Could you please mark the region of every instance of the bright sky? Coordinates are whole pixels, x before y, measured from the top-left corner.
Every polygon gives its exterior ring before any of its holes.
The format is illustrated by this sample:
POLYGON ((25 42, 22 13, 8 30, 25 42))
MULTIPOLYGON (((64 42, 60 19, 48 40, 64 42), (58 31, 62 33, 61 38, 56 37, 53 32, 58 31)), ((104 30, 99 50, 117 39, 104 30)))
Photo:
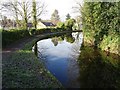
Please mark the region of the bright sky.
MULTIPOLYGON (((76 2, 78 2, 82 3, 83 0, 43 0, 41 1, 44 2, 47 7, 46 8, 47 12, 40 17, 45 20, 52 18, 51 17, 51 16, 55 9, 57 9, 59 13, 60 18, 63 22, 65 19, 67 14, 69 13, 72 18, 73 16, 73 18, 79 14, 73 12, 75 11, 71 8, 76 6, 76 2)), ((39 2, 40 1, 42 0, 40 0, 35 0, 39 2)), ((8 1, 10 0, 5 0, 8 1)), ((21 1, 23 0, 18 0, 21 1)))
POLYGON ((78 14, 73 12, 75 11, 71 8, 75 6, 76 6, 76 1, 78 1, 82 3, 83 0, 44 0, 44 1, 47 6, 46 10, 47 8, 47 13, 43 15, 42 16, 43 19, 50 19, 51 15, 54 11, 56 8, 58 10, 59 14, 60 17, 62 21, 65 20, 67 14, 69 13, 71 16, 72 17, 74 17, 78 15, 78 14))

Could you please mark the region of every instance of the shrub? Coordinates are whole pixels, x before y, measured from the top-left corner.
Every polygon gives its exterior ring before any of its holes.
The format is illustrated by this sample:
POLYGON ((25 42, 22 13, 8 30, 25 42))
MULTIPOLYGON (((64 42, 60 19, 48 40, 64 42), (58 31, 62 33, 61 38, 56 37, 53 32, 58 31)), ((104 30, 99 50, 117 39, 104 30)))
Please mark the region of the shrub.
POLYGON ((7 31, 3 30, 2 33, 2 46, 4 47, 9 44, 14 42, 24 37, 26 37, 30 36, 29 32, 26 30, 11 30, 7 31))

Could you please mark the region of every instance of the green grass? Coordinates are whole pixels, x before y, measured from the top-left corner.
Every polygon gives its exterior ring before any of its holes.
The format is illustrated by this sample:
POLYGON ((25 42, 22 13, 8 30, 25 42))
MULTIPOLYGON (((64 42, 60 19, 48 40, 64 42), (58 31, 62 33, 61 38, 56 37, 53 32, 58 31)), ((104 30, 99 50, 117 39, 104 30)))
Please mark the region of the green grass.
POLYGON ((38 59, 31 50, 33 45, 34 45, 35 39, 34 40, 27 44, 25 46, 23 49, 15 52, 11 55, 10 56, 7 60, 3 60, 3 67, 2 84, 3 88, 19 88, 17 87, 22 88, 59 88, 63 87, 59 81, 47 70, 45 68, 42 62, 41 63, 39 59, 38 61, 38 59))

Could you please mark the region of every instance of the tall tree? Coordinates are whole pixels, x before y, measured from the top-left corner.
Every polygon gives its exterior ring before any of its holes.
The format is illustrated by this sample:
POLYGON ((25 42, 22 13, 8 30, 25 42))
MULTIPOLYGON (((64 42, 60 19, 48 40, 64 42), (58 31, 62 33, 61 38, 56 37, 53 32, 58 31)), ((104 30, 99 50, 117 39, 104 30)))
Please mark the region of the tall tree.
POLYGON ((119 21, 120 19, 118 13, 119 15, 119 2, 91 2, 93 3, 89 2, 85 2, 83 6, 83 10, 84 14, 82 12, 83 22, 83 27, 84 39, 85 41, 89 41, 93 45, 95 45, 95 47, 98 47, 102 49, 102 50, 106 50, 110 48, 114 49, 109 51, 114 52, 114 50, 115 50, 119 49, 115 47, 118 47, 120 44, 118 40, 120 38, 118 37, 120 33, 118 32, 120 32, 119 25, 119 21), (112 39, 109 39, 110 38, 112 39))
POLYGON ((2 21, 1 24, 3 29, 4 31, 4 29, 7 25, 7 17, 5 16, 1 16, 2 21))
POLYGON ((2 12, 6 11, 7 12, 11 12, 13 17, 14 17, 16 21, 16 25, 18 29, 19 22, 18 17, 18 1, 16 0, 12 1, 11 1, 3 3, 2 4, 1 8, 2 6, 1 11, 2 12))
POLYGON ((60 19, 58 12, 59 11, 55 9, 52 15, 51 14, 51 19, 54 24, 57 24, 60 19))
POLYGON ((33 25, 36 30, 37 28, 37 21, 41 15, 42 14, 47 11, 45 10, 46 8, 45 4, 41 2, 36 2, 36 0, 32 0, 32 9, 33 21, 33 25))
POLYGON ((28 27, 27 26, 28 21, 27 12, 28 14, 27 9, 27 5, 23 0, 22 4, 23 12, 24 24, 25 29, 27 30, 28 27))
POLYGON ((66 20, 70 19, 71 17, 69 13, 66 15, 66 20))
POLYGON ((15 19, 18 24, 23 24, 20 26, 24 26, 22 27, 27 30, 28 29, 28 25, 27 25, 29 20, 30 20, 31 17, 33 20, 33 25, 35 28, 36 30, 37 20, 41 15, 42 14, 45 12, 45 8, 46 8, 45 4, 39 1, 40 2, 36 2, 36 0, 26 0, 22 1, 16 0, 11 0, 11 1, 3 3, 2 5, 2 9, 1 7, 0 10, 6 10, 5 13, 6 11, 11 13, 12 17, 13 15, 15 19), (19 22, 21 21, 18 19, 22 19, 23 22, 19 22))
POLYGON ((36 12, 37 14, 36 7, 36 0, 33 0, 32 3, 33 12, 32 10, 33 18, 33 25, 36 30, 37 27, 37 21, 36 12))
POLYGON ((12 14, 12 17, 13 15, 16 20, 16 23, 19 24, 19 19, 17 18, 21 17, 22 18, 24 22, 22 26, 24 26, 24 29, 27 29, 27 24, 31 14, 31 9, 30 8, 31 6, 29 5, 31 5, 29 0, 25 0, 21 2, 16 0, 11 1, 7 2, 6 2, 2 4, 2 6, 3 8, 1 9, 4 9, 12 14))
POLYGON ((72 28, 75 22, 76 22, 75 19, 68 19, 67 21, 66 19, 65 26, 67 30, 72 30, 72 28))

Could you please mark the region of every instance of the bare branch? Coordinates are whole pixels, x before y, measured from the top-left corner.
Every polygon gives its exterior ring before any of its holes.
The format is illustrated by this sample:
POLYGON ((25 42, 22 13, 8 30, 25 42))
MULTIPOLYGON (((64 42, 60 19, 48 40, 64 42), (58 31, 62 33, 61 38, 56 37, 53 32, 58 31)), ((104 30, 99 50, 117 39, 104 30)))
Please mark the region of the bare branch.
POLYGON ((46 7, 44 3, 39 7, 37 9, 37 17, 38 17, 43 13, 44 13, 47 6, 46 7))

